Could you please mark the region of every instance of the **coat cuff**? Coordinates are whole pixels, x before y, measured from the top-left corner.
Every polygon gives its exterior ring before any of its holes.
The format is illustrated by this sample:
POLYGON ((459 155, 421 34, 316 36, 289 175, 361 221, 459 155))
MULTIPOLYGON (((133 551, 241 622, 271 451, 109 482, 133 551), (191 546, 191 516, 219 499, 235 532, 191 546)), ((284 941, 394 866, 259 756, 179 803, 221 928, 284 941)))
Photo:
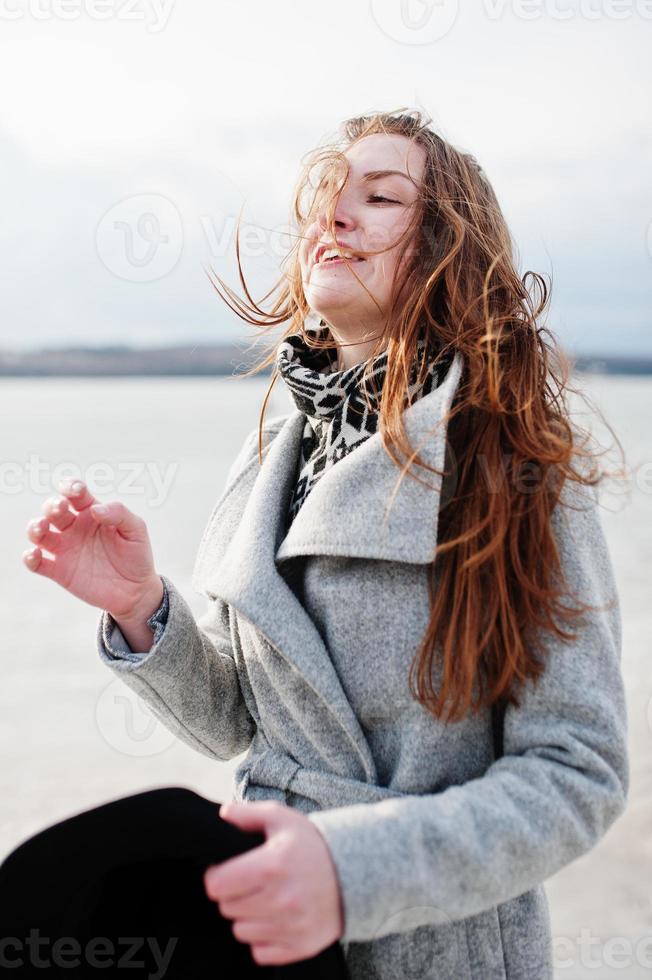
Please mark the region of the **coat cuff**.
POLYGON ((625 808, 627 777, 624 736, 613 746, 619 762, 615 771, 601 761, 583 772, 581 759, 576 761, 577 769, 562 761, 533 756, 505 756, 495 762, 484 775, 436 793, 395 798, 310 812, 307 817, 318 828, 327 843, 339 880, 344 919, 343 941, 374 941, 392 933, 401 933, 426 925, 448 925, 508 901, 529 890, 590 849, 625 808))
POLYGON ((375 940, 391 933, 404 932, 425 924, 451 921, 445 912, 434 908, 430 897, 419 889, 419 870, 414 864, 414 826, 406 827, 403 808, 398 800, 385 800, 374 804, 362 803, 309 812, 306 816, 318 829, 327 843, 338 877, 344 917, 344 930, 339 940, 344 943, 375 940))
POLYGON ((129 645, 112 615, 106 610, 102 611, 98 626, 98 642, 101 659, 109 662, 119 660, 129 661, 133 663, 140 663, 152 654, 163 635, 169 614, 169 592, 167 582, 164 576, 160 575, 164 590, 162 599, 159 606, 146 621, 147 626, 151 629, 153 634, 152 645, 148 651, 133 651, 129 645))

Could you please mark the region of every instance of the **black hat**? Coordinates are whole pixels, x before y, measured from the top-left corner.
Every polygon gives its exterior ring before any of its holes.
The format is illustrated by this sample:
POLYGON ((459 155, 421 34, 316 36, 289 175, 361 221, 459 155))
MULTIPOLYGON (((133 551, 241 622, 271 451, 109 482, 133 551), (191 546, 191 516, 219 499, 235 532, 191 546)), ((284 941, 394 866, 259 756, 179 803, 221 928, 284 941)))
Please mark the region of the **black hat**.
POLYGON ((249 944, 235 940, 231 921, 220 915, 217 905, 206 896, 203 883, 204 869, 265 842, 264 833, 244 831, 219 817, 218 805, 185 788, 171 787, 144 792, 112 801, 78 814, 41 831, 14 850, 0 867, 0 971, 7 976, 45 978, 148 978, 152 980, 218 980, 232 978, 296 976, 325 977, 346 976, 341 948, 337 942, 311 959, 283 966, 262 966, 254 961, 249 944))

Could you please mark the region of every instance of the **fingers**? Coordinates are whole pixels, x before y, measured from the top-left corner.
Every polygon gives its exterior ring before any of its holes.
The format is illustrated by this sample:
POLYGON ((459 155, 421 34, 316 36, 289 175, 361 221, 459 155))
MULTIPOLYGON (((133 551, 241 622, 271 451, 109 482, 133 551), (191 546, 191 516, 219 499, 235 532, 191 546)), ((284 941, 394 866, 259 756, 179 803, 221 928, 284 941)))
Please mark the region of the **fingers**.
POLYGON ((261 883, 265 885, 275 883, 284 873, 284 866, 265 843, 244 853, 207 868, 204 874, 204 886, 207 896, 215 901, 232 901, 236 899, 246 898, 261 888, 261 883))
POLYGON ((43 550, 55 555, 65 537, 62 533, 72 526, 80 512, 96 503, 96 499, 83 481, 70 478, 59 482, 60 496, 49 497, 42 505, 43 516, 29 521, 27 527, 27 536, 34 546, 25 550, 22 556, 23 563, 31 571, 50 578, 55 578, 55 561, 45 556, 43 550))
MULTIPOLYGON (((285 965, 293 963, 297 960, 297 954, 284 946, 268 944, 251 946, 252 956, 256 963, 263 965, 285 965)), ((305 955, 299 959, 307 959, 305 955)))
POLYGON ((91 505, 95 498, 81 481, 61 481, 60 488, 67 493, 60 497, 52 496, 42 503, 43 517, 33 519, 28 522, 27 529, 27 535, 30 541, 48 552, 55 553, 62 540, 62 535, 58 532, 63 532, 74 524, 77 514, 72 511, 69 504, 69 500, 73 501, 73 505, 79 510, 91 505))
MULTIPOLYGON (((234 920, 239 919, 259 919, 268 923, 283 917, 291 910, 283 909, 281 913, 269 910, 273 908, 273 900, 274 894, 273 890, 259 887, 247 895, 227 900, 221 900, 217 902, 220 913, 223 917, 234 920)), ((207 892, 207 897, 211 897, 207 892)))
POLYGON ((46 517, 31 520, 27 526, 27 536, 31 542, 38 545, 43 549, 53 554, 55 553, 62 539, 61 533, 57 531, 51 531, 49 521, 46 517))
POLYGON ((62 495, 67 498, 76 511, 82 511, 98 501, 96 499, 82 480, 64 479, 59 484, 59 490, 62 495))
POLYGON ((29 570, 46 577, 50 578, 54 578, 54 574, 55 564, 54 560, 46 558, 42 553, 40 547, 36 546, 23 552, 23 562, 29 570))
POLYGON ((66 497, 50 497, 42 503, 42 510, 49 523, 61 531, 69 527, 75 521, 75 516, 70 509, 66 497))
POLYGON ((115 527, 122 537, 130 541, 138 542, 147 541, 147 531, 145 521, 127 508, 121 502, 113 501, 101 504, 97 503, 91 506, 90 512, 95 519, 101 524, 115 527))
POLYGON ((282 920, 273 920, 267 921, 259 919, 254 919, 250 920, 245 919, 235 921, 231 928, 234 935, 239 941, 251 944, 272 944, 276 941, 278 941, 279 927, 285 924, 282 920))
MULTIPOLYGON (((59 531, 64 531, 73 524, 78 513, 96 503, 96 499, 82 480, 65 480, 60 482, 59 486, 62 496, 53 496, 47 499, 42 506, 43 513, 50 523, 59 531)), ((41 540, 37 540, 39 533, 37 529, 35 538, 30 535, 30 539, 40 544, 41 540)), ((45 534, 47 530, 43 525, 41 534, 45 534)), ((46 550, 50 550, 46 545, 46 550)))
POLYGON ((42 505, 44 516, 30 520, 27 525, 26 531, 28 539, 38 547, 34 549, 29 549, 22 554, 28 568, 39 571, 45 575, 50 569, 49 560, 43 558, 41 549, 55 554, 63 539, 62 533, 74 523, 76 515, 71 512, 66 499, 50 497, 42 505), (52 530, 51 525, 56 529, 52 530))

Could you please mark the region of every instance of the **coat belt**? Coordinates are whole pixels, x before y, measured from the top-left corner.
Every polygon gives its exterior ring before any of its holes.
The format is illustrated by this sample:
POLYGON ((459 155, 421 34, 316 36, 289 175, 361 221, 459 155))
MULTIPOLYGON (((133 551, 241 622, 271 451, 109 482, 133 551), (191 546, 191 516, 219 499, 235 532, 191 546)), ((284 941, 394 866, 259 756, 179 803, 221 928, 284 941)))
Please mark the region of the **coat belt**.
POLYGON ((256 799, 256 786, 275 791, 262 794, 264 798, 284 799, 287 793, 296 794, 315 804, 309 808, 328 808, 359 803, 371 803, 390 798, 407 797, 411 794, 375 784, 342 776, 328 771, 313 769, 304 766, 286 753, 270 748, 257 757, 250 766, 246 760, 235 775, 240 799, 256 799))

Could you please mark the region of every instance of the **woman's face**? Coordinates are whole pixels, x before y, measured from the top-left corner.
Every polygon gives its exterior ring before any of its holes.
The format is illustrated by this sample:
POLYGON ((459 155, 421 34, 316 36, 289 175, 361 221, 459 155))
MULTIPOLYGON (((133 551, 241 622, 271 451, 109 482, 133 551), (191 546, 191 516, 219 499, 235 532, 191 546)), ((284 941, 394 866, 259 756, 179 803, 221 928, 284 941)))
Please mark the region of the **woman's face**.
POLYGON ((311 309, 334 327, 382 327, 386 317, 392 285, 398 266, 400 247, 397 243, 409 222, 419 198, 426 157, 424 149, 404 136, 389 134, 374 134, 361 139, 344 152, 350 169, 335 210, 334 219, 338 242, 341 248, 359 250, 384 248, 383 252, 364 259, 330 259, 322 254, 327 246, 335 244, 326 228, 326 200, 319 202, 305 230, 299 253, 304 293, 311 309), (377 302, 378 308, 354 274, 352 269, 377 302))

